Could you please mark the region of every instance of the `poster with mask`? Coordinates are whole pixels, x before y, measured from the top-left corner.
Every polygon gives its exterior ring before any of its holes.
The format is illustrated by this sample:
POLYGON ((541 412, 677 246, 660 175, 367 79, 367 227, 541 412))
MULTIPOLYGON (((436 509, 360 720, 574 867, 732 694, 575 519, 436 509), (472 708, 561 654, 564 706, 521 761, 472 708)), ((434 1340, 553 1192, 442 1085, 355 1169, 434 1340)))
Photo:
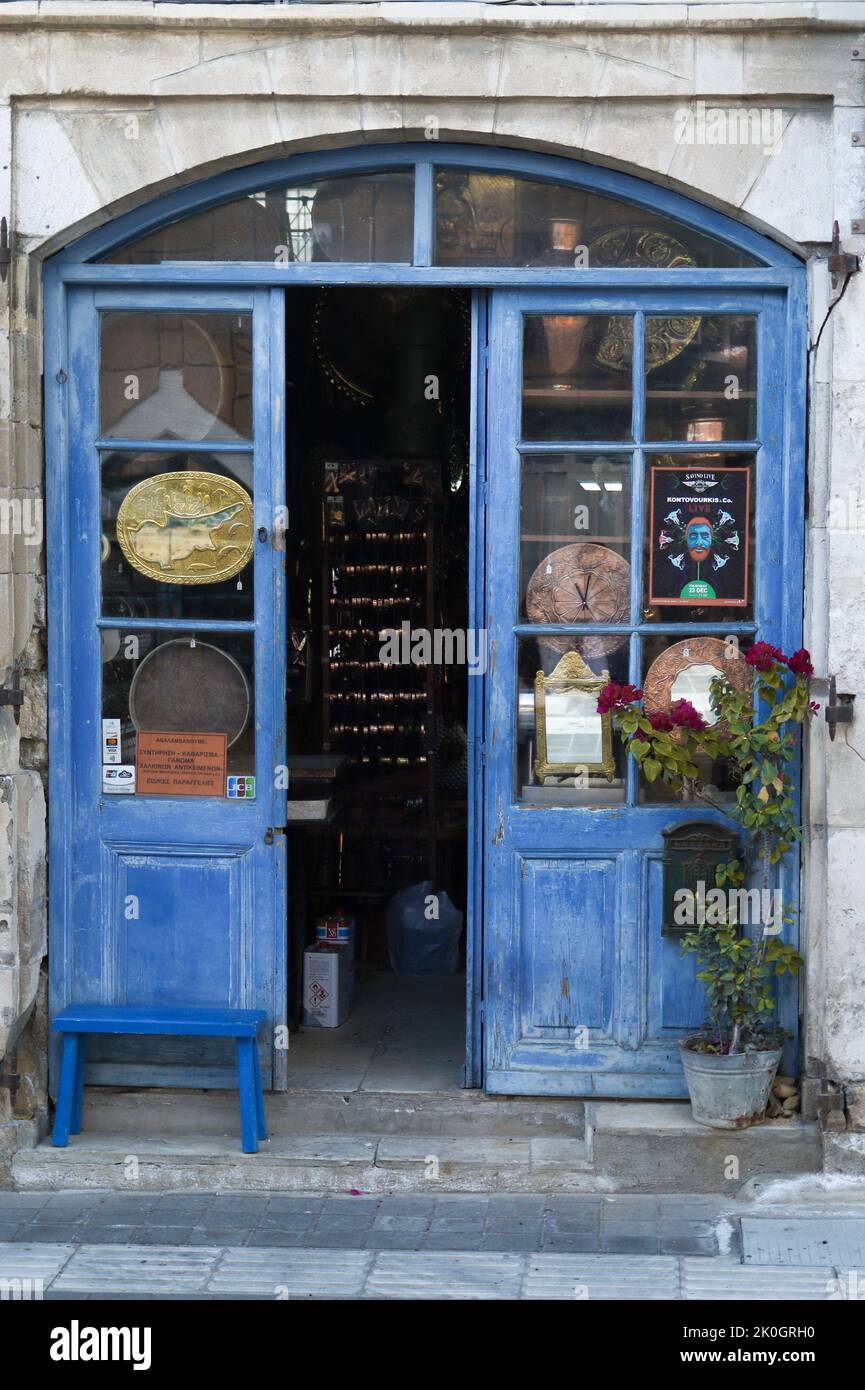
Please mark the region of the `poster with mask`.
POLYGON ((743 467, 693 467, 681 466, 652 466, 649 566, 649 605, 746 607, 748 601, 748 579, 750 468, 743 467))

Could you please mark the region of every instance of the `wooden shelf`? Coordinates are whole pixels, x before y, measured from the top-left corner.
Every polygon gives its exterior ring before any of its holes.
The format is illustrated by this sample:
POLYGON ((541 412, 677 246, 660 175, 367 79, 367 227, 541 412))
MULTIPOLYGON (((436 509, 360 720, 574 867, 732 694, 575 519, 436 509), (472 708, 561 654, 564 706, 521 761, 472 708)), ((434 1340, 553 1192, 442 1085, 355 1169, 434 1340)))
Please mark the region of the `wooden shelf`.
MULTIPOLYGON (((550 387, 523 387, 523 400, 541 400, 551 403, 571 404, 576 401, 616 401, 627 403, 633 398, 631 388, 603 388, 589 389, 564 386, 558 388, 550 387)), ((672 389, 654 390, 650 389, 645 392, 647 401, 655 400, 727 402, 729 398, 721 391, 672 389)), ((756 392, 741 391, 736 400, 756 400, 756 392)))
POLYGON ((543 534, 521 533, 520 538, 521 543, 564 544, 571 542, 578 543, 597 543, 630 545, 630 535, 589 535, 576 531, 568 534, 543 534))

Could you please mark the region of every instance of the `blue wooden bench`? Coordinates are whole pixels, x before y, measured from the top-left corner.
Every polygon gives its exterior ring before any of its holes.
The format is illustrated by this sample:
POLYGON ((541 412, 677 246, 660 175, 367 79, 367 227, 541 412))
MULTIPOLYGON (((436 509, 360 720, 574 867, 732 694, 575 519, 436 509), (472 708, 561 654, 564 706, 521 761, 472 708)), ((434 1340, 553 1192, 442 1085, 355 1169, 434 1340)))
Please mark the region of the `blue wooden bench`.
POLYGON ((257 1032, 267 1017, 264 1011, 214 1007, 151 1008, 122 1005, 78 1004, 63 1009, 54 1019, 53 1026, 63 1037, 61 1070, 52 1142, 57 1147, 67 1146, 70 1133, 78 1133, 81 1128, 86 1040, 88 1034, 184 1036, 234 1038, 236 1042, 243 1153, 257 1153, 258 1139, 267 1139, 261 1078, 256 1046, 257 1032))

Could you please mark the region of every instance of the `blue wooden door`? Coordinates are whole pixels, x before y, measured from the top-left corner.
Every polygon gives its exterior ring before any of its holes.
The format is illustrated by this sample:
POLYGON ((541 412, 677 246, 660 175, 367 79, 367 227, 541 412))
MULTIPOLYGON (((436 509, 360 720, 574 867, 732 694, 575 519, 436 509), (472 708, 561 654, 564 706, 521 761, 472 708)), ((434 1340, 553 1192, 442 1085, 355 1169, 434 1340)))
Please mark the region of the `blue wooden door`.
MULTIPOLYGON (((261 1041, 267 1082, 280 1083, 280 1025, 285 1019, 285 839, 271 830, 284 824, 284 549, 283 291, 80 287, 68 291, 66 336, 51 348, 61 395, 63 443, 49 476, 50 718, 54 747, 71 749, 68 762, 52 757, 51 878, 51 1011, 75 1002, 220 1005, 265 1008, 273 1026, 261 1041), (151 737, 146 774, 141 737, 168 732, 162 752, 151 737)), ((173 1085, 234 1085, 230 1047, 213 1040, 92 1040, 87 1077, 91 1082, 173 1085)))
MULTIPOLYGON (((596 293, 499 291, 493 294, 490 347, 486 570, 489 647, 484 845, 485 1085, 490 1092, 673 1097, 686 1095, 676 1043, 702 1022, 702 991, 676 939, 662 934, 662 831, 687 820, 725 820, 719 811, 683 806, 647 785, 614 745, 614 766, 596 771, 592 752, 572 778, 538 770, 534 694, 538 670, 549 676, 566 653, 578 652, 591 675, 671 690, 675 697, 691 697, 689 662, 731 640, 748 644, 754 634, 789 651, 800 645, 802 594, 802 461, 784 400, 799 400, 803 353, 802 329, 782 292, 666 290, 596 293), (677 595, 676 568, 684 565, 675 506, 653 516, 653 479, 657 468, 656 503, 667 485, 705 501, 719 538, 701 592, 717 602, 653 603, 657 590, 677 595), (661 557, 649 572, 647 539, 651 534, 661 557)), ((780 1021, 796 1029, 796 986, 780 998, 780 1021)), ((786 864, 788 897, 795 897, 796 864, 786 864)), ((709 770, 709 784, 725 791, 723 768, 709 770)))

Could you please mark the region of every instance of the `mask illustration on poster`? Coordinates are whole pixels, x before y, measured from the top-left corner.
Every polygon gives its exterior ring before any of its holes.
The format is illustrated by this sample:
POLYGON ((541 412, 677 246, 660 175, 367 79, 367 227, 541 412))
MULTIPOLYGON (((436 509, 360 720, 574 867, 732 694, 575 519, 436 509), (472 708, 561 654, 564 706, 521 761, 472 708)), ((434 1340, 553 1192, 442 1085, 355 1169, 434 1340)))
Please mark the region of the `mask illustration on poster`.
POLYGON ((651 468, 651 505, 649 567, 649 600, 651 605, 686 605, 746 607, 748 600, 750 471, 747 467, 685 468, 662 465, 651 468))

